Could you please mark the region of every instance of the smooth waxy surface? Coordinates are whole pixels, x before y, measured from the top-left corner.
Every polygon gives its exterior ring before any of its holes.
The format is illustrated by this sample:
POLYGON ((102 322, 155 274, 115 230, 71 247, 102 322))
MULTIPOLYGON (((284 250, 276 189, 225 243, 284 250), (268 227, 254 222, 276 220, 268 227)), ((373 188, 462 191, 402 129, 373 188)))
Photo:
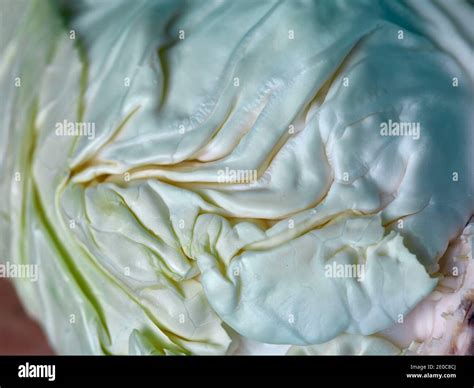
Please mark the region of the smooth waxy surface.
POLYGON ((46 3, 32 2, 28 7, 7 3, 12 11, 41 25, 55 21, 44 35, 33 34, 35 25, 4 26, 5 31, 24 31, 9 35, 2 45, 1 83, 5 86, 7 103, 2 105, 2 137, 13 147, 2 158, 2 176, 12 177, 17 170, 23 173, 21 182, 4 181, 1 188, 9 202, 2 207, 2 229, 11 243, 7 255, 16 261, 40 263, 42 276, 36 285, 21 281, 20 291, 31 311, 43 323, 58 350, 64 353, 224 353, 231 342, 223 322, 245 337, 267 343, 300 345, 321 344, 342 334, 369 335, 391 326, 416 306, 436 286, 436 264, 451 239, 457 236, 473 212, 471 147, 472 143, 472 75, 465 67, 468 26, 460 23, 453 47, 442 46, 429 26, 439 6, 427 4, 426 8, 385 3, 375 6, 370 2, 262 2, 242 2, 116 2, 93 7, 82 1, 71 23, 82 45, 74 45, 55 10, 46 3), (94 123, 94 137, 58 136, 53 128, 62 121, 94 123), (420 136, 383 136, 379 128, 388 121, 419 123, 420 136), (325 264, 364 265, 365 279, 326 276, 325 264), (25 74, 19 91, 11 84, 16 74, 25 74), (223 174, 235 174, 222 182, 223 174))

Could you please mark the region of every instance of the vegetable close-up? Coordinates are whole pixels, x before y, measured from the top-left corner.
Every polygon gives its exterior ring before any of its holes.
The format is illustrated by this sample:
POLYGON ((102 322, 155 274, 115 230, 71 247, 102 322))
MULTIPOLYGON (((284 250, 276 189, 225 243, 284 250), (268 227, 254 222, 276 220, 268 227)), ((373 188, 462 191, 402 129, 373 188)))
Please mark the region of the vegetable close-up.
POLYGON ((53 353, 64 355, 473 355, 474 127, 474 4, 469 1, 316 0, 312 1, 117 0, 99 1, 0 0, 0 260, 2 277, 10 278, 26 313, 42 328, 53 353))

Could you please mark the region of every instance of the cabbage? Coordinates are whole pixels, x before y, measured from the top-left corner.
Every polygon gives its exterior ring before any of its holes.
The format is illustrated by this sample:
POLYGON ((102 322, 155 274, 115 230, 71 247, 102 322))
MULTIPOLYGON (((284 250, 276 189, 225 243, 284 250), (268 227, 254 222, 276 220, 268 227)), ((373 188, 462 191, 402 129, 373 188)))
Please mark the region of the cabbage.
POLYGON ((29 313, 41 323, 54 349, 61 354, 232 354, 241 343, 292 345, 289 354, 361 353, 398 354, 402 349, 376 334, 403 323, 407 315, 436 288, 440 278, 439 260, 473 215, 472 131, 473 71, 468 66, 473 47, 468 20, 473 11, 467 3, 398 2, 345 1, 331 2, 130 1, 57 3, 52 1, 1 0, 2 9, 0 82, 2 91, 1 120, 0 246, 2 259, 16 265, 38 265, 38 280, 15 278, 16 288, 29 313), (434 23, 446 33, 438 34, 434 23))
POLYGON ((296 346, 291 347, 287 354, 291 355, 396 355, 400 354, 400 349, 399 349, 387 340, 373 336, 364 336, 352 334, 343 334, 324 344, 300 347, 296 346))

